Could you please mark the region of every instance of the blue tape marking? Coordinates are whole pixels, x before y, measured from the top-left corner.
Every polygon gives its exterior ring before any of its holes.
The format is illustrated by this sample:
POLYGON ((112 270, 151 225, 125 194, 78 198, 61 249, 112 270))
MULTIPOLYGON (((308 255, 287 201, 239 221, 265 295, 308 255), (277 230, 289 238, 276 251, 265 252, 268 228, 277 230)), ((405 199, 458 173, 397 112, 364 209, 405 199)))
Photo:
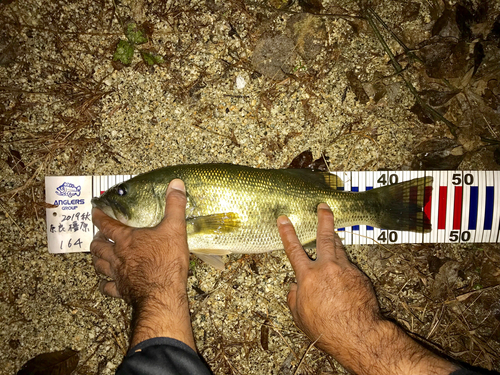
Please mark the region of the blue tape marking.
POLYGON ((485 217, 484 230, 491 230, 492 228, 493 215, 494 203, 494 187, 492 186, 487 186, 486 188, 485 217))
POLYGON ((478 186, 473 186, 471 187, 470 196, 470 205, 469 218, 468 229, 471 230, 476 230, 477 221, 478 203, 478 186))

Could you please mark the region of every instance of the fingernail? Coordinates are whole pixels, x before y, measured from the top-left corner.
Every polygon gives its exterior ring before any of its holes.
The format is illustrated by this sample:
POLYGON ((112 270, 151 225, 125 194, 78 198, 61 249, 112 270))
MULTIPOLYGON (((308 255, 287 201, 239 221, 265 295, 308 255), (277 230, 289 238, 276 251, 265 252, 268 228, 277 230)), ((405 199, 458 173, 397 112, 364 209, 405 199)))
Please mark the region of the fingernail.
POLYGON ((287 216, 283 215, 278 217, 277 221, 279 225, 284 225, 289 224, 291 223, 287 216))
POLYGON ((173 179, 175 180, 170 181, 169 185, 169 189, 174 189, 182 192, 185 193, 185 186, 182 180, 178 179, 173 179))
POLYGON ((320 203, 317 208, 318 210, 323 209, 331 212, 331 210, 329 206, 325 203, 320 203))

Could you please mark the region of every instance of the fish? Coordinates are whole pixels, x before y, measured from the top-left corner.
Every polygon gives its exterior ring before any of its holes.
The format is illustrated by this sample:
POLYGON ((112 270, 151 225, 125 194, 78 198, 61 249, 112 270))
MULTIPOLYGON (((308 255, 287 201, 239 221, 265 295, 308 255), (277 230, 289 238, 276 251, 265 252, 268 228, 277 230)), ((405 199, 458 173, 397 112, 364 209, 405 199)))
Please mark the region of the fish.
POLYGON ((230 164, 190 164, 165 167, 141 174, 110 188, 100 196, 92 199, 92 204, 114 219, 133 227, 155 227, 164 217, 166 191, 170 181, 177 178, 185 183, 187 201, 186 210, 186 226, 189 250, 203 260, 218 269, 225 268, 221 256, 232 253, 262 253, 283 249, 277 226, 277 218, 281 215, 286 215, 294 225, 298 238, 303 246, 314 247, 317 228, 317 205, 323 202, 329 205, 334 215, 336 228, 363 224, 386 229, 425 233, 431 230, 430 220, 423 212, 427 188, 432 188, 432 177, 423 177, 362 192, 346 192, 339 189, 344 182, 335 174, 307 169, 262 169, 230 164))
POLYGON ((57 195, 64 196, 71 198, 74 196, 80 196, 81 192, 81 186, 76 186, 73 184, 66 182, 63 183, 63 184, 58 187, 57 186, 56 193, 57 195))

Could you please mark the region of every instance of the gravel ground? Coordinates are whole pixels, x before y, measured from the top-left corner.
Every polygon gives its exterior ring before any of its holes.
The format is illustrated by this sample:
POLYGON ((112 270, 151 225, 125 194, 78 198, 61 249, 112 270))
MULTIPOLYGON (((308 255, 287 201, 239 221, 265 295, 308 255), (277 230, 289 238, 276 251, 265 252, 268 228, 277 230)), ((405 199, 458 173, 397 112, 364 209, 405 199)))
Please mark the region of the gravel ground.
MULTIPOLYGON (((331 170, 408 170, 422 164, 421 155, 436 152, 461 158, 455 167, 462 169, 499 169, 493 147, 485 147, 484 138, 497 139, 500 132, 498 107, 474 105, 489 91, 500 97, 491 81, 498 78, 498 56, 495 44, 483 42, 486 56, 474 79, 464 80, 465 73, 447 81, 467 93, 448 102, 444 116, 461 127, 457 138, 443 121, 423 122, 417 111, 410 111, 416 101, 365 20, 358 19, 361 9, 350 1, 306 1, 291 5, 285 1, 155 1, 127 0, 114 2, 17 0, 0 2, 0 106, 1 170, 0 193, 0 373, 11 374, 36 355, 70 348, 78 352, 77 374, 112 374, 127 350, 130 309, 121 301, 102 297, 97 289, 98 280, 88 254, 50 255, 47 250, 43 182, 45 175, 135 174, 170 164, 222 162, 265 168, 285 168, 301 151, 310 150, 315 160, 325 155, 331 170), (134 52, 129 62, 115 53, 121 39, 134 52), (132 24, 147 38, 145 44, 123 31, 132 24), (153 56, 157 63, 150 65, 140 55, 153 56)), ((499 369, 500 335, 500 253, 497 245, 405 245, 397 246, 350 246, 347 253, 374 282, 383 311, 416 337, 439 352, 476 365, 499 369)), ((230 256, 224 272, 214 270, 193 257, 188 287, 197 346, 215 374, 347 374, 333 359, 310 345, 309 340, 294 326, 286 305, 286 294, 294 273, 283 252, 260 255, 230 256)), ((429 40, 445 5, 439 1, 403 1, 381 0, 373 3, 373 9, 412 49, 429 40)), ((444 86, 423 67, 404 57, 402 48, 386 33, 382 33, 406 69, 406 77, 419 91, 444 86)), ((495 2, 482 22, 475 21, 474 35, 484 40, 500 10, 495 2)), ((479 9, 484 2, 470 2, 471 9, 479 9)))

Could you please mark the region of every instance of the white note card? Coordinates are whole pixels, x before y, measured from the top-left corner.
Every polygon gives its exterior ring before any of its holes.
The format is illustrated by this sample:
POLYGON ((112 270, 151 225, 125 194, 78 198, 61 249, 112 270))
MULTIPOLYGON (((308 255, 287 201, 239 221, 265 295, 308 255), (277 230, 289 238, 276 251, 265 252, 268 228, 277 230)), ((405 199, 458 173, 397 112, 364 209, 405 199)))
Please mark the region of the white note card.
POLYGON ((90 244, 93 238, 93 228, 91 214, 92 206, 91 202, 92 196, 92 176, 45 176, 46 202, 57 207, 46 209, 47 225, 48 248, 50 253, 64 253, 90 251, 90 244))

